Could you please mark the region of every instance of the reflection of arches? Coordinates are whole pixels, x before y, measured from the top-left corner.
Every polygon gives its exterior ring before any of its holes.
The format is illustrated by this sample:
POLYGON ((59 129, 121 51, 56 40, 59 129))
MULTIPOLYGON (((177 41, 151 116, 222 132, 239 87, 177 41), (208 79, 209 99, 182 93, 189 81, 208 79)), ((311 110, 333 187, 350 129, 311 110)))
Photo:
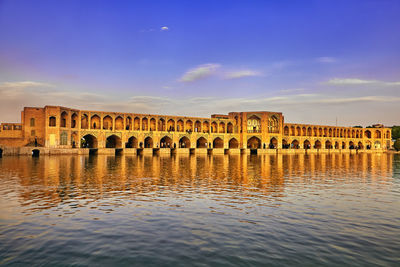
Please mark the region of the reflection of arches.
POLYGON ((121 142, 121 138, 115 135, 110 135, 112 136, 107 137, 106 142, 106 148, 121 148, 122 146, 121 142))
POLYGON ((61 127, 66 127, 67 123, 67 118, 68 116, 66 111, 63 111, 61 114, 60 128, 61 127))
POLYGON ((316 142, 315 140, 314 148, 319 149, 321 149, 322 145, 320 141, 318 139, 316 142))
POLYGON ((56 117, 52 116, 50 117, 49 118, 49 126, 51 127, 55 127, 56 125, 56 117))
POLYGON ((185 136, 183 137, 179 140, 179 146, 182 148, 190 148, 190 140, 185 136))
POLYGON ((153 148, 153 139, 150 137, 146 137, 144 141, 144 147, 147 148, 153 148))
POLYGON ((239 145, 238 141, 234 138, 232 138, 229 142, 229 148, 238 148, 239 146, 239 145))
POLYGON ((200 137, 197 141, 196 143, 196 147, 199 148, 207 148, 207 141, 204 137, 200 137))
POLYGON ((213 148, 222 148, 224 147, 224 143, 222 139, 218 137, 214 139, 213 142, 213 148))
POLYGON ((171 148, 172 146, 172 139, 168 136, 163 136, 165 137, 161 138, 160 143, 160 148, 171 148))
POLYGON ((297 140, 293 140, 295 141, 292 141, 291 146, 293 149, 299 149, 300 147, 299 146, 299 142, 297 140))
POLYGON ((247 148, 254 149, 261 148, 261 140, 257 137, 254 136, 249 139, 248 138, 247 144, 247 148))
POLYGON ((84 148, 97 148, 97 138, 95 136, 88 134, 84 136, 81 141, 81 147, 84 148))
POLYGON ((269 148, 273 149, 277 148, 278 144, 278 140, 274 137, 272 138, 271 138, 269 146, 269 148))
POLYGON ((126 144, 126 148, 137 148, 138 144, 138 141, 136 137, 133 136, 129 138, 127 143, 126 144))
POLYGON ((310 149, 311 148, 311 144, 309 140, 305 140, 303 144, 304 149, 310 149))

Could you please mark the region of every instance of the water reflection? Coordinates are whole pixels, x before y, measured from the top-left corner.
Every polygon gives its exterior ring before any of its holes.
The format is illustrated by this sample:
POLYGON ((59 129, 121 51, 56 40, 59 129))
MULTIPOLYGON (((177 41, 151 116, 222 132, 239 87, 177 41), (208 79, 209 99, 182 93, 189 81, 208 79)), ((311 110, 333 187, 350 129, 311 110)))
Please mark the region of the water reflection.
POLYGON ((400 233, 398 208, 400 204, 400 155, 386 154, 313 154, 308 155, 223 155, 129 156, 59 156, 32 158, 28 157, 5 157, 0 159, 0 244, 0 264, 23 265, 52 265, 62 263, 81 265, 197 265, 305 265, 309 266, 330 265, 394 265, 399 262, 400 233))
POLYGON ((235 190, 244 195, 256 190, 264 195, 272 194, 276 197, 284 195, 286 185, 290 187, 298 185, 305 186, 318 183, 325 184, 329 182, 339 183, 382 182, 392 178, 393 174, 393 156, 389 154, 361 154, 357 155, 343 154, 317 155, 218 155, 210 156, 206 155, 196 156, 190 155, 158 156, 66 156, 33 158, 21 157, 16 160, 12 157, 5 157, 0 162, 0 168, 6 173, 12 173, 22 187, 18 192, 21 196, 22 205, 30 205, 42 209, 53 207, 58 203, 71 198, 88 198, 94 201, 100 198, 118 195, 128 191, 130 195, 159 191, 163 192, 164 188, 168 187, 168 193, 187 189, 204 194, 235 190))

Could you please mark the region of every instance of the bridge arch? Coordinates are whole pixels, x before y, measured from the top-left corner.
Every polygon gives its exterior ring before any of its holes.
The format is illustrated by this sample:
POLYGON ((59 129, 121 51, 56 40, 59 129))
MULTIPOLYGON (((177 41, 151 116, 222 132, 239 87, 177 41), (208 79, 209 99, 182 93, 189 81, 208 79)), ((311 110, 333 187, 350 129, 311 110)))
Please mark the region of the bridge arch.
POLYGON ((190 148, 190 141, 188 137, 184 136, 181 139, 180 137, 179 143, 179 147, 184 148, 190 148))
POLYGON ((149 136, 145 138, 144 141, 144 147, 147 148, 153 148, 153 139, 149 136))
POLYGON ((138 146, 138 141, 136 137, 132 136, 128 139, 128 142, 126 144, 126 148, 137 148, 138 146))
POLYGON ((261 148, 261 141, 258 137, 254 136, 249 139, 248 138, 247 144, 247 148, 252 149, 257 149, 261 148))
POLYGON ((237 138, 231 138, 229 141, 229 148, 239 148, 239 142, 235 139, 237 138))
POLYGON ((112 135, 106 138, 106 148, 121 148, 122 146, 121 138, 115 135, 112 135))
POLYGON ((164 137, 160 139, 160 148, 171 148, 173 146, 173 142, 171 138, 168 136, 164 136, 164 137))
POLYGON ((222 139, 218 137, 216 137, 213 141, 213 148, 224 148, 224 143, 222 139))
POLYGON ((94 136, 90 134, 86 134, 88 135, 83 136, 81 142, 81 147, 84 148, 97 148, 98 144, 97 138, 94 136))
POLYGON ((203 137, 201 137, 197 139, 196 144, 196 148, 207 148, 207 140, 203 137))

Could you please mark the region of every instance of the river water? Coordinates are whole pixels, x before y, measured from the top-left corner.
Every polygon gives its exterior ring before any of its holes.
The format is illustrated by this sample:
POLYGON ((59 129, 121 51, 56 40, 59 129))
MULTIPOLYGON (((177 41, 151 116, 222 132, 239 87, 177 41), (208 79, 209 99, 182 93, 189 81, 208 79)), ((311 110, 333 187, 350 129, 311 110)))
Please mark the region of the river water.
POLYGON ((78 156, 4 157, 0 159, 0 265, 91 266, 269 266, 400 266, 400 154, 334 154, 329 155, 258 155, 123 156, 78 156))

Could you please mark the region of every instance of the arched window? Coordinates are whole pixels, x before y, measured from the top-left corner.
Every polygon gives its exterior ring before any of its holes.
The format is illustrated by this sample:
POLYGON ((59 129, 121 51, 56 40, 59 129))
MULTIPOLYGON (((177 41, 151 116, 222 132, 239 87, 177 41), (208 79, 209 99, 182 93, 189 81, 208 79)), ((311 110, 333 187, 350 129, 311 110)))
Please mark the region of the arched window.
POLYGON ((279 123, 278 118, 274 115, 268 118, 268 131, 271 133, 278 133, 279 131, 279 123))
POLYGON ((49 126, 51 127, 55 127, 56 125, 56 117, 52 116, 49 118, 49 126))
POLYGON ((250 133, 256 133, 261 132, 261 119, 258 117, 254 115, 247 119, 247 132, 250 133))
POLYGON ((30 120, 30 127, 34 127, 35 125, 35 120, 36 119, 32 118, 30 120))

